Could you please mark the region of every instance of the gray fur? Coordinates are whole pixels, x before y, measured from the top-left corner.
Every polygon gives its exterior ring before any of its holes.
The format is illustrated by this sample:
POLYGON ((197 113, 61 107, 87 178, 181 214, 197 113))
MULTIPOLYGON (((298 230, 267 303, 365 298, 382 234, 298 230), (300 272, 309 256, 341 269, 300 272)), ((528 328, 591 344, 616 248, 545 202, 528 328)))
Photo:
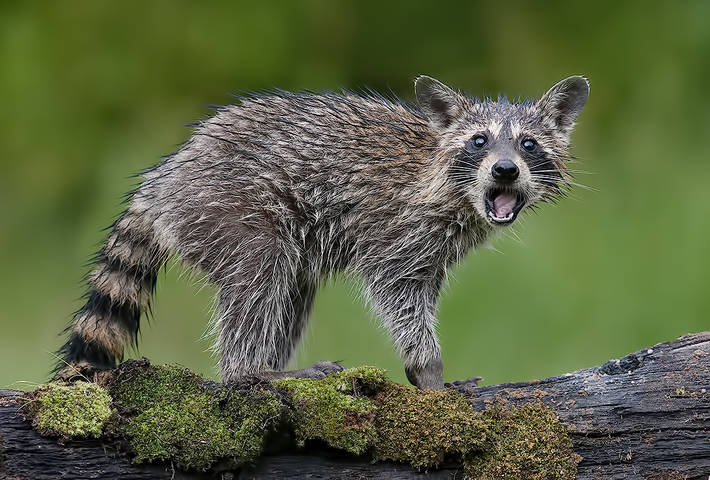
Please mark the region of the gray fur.
MULTIPOLYGON (((90 290, 145 310, 150 287, 134 275, 120 275, 122 269, 154 271, 173 254, 199 270, 218 287, 218 311, 213 325, 224 381, 261 371, 283 369, 304 331, 316 291, 325 277, 340 270, 361 280, 371 305, 391 334, 411 381, 422 388, 442 388, 443 376, 435 315, 439 293, 446 279, 447 269, 500 228, 486 216, 484 195, 495 184, 488 170, 495 159, 512 155, 521 168, 521 178, 512 187, 529 201, 524 208, 559 195, 567 177, 565 166, 570 129, 586 99, 587 82, 576 76, 557 85, 540 101, 479 100, 456 92, 430 77, 419 77, 415 83, 419 107, 375 95, 290 93, 282 91, 246 96, 197 125, 191 138, 175 153, 148 171, 100 253, 99 267, 91 277, 90 290), (543 156, 527 162, 517 147, 523 135, 537 139, 543 156), (484 153, 472 151, 468 140, 480 131, 488 132, 492 147, 484 153)), ((78 337, 120 359, 120 349, 133 332, 117 336, 116 329, 131 327, 119 317, 87 307, 76 317, 72 328, 78 337)), ((82 361, 77 354, 70 361, 82 361)))

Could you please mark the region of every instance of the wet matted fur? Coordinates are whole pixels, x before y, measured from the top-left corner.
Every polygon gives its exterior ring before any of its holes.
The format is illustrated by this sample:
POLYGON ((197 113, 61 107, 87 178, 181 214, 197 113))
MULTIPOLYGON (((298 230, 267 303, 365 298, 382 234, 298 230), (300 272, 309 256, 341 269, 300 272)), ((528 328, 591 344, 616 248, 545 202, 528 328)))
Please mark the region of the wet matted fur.
POLYGON ((367 298, 391 335, 411 381, 422 388, 442 388, 443 376, 435 316, 438 297, 450 266, 496 231, 514 222, 519 212, 562 194, 569 176, 565 167, 571 130, 588 96, 588 83, 582 76, 561 80, 539 100, 475 99, 424 75, 414 82, 418 106, 372 94, 273 91, 240 97, 237 104, 220 107, 215 115, 196 124, 192 136, 179 150, 145 172, 139 186, 129 194, 128 207, 111 228, 88 279, 87 303, 73 318, 68 342, 61 348, 62 364, 109 368, 123 355, 124 348, 136 339, 141 315, 149 306, 159 268, 173 255, 199 270, 218 287, 218 312, 213 322, 223 379, 228 382, 244 374, 284 368, 306 325, 315 294, 325 277, 340 270, 363 281, 367 298))

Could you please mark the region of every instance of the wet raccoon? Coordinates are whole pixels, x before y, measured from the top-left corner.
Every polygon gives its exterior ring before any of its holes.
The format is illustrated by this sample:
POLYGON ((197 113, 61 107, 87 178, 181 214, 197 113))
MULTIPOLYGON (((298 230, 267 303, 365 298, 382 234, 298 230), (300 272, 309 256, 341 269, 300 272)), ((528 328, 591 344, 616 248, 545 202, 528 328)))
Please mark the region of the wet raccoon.
MULTIPOLYGON (((141 314, 148 308, 159 268, 173 255, 202 272, 218 289, 218 309, 214 324, 223 380, 229 382, 245 374, 268 372, 277 377, 294 350, 305 327, 318 286, 331 273, 341 271, 361 279, 368 300, 392 336, 410 381, 420 388, 443 388, 443 371, 436 331, 437 300, 449 267, 496 231, 512 224, 521 211, 562 194, 569 176, 565 167, 571 130, 587 99, 590 86, 584 77, 572 76, 558 83, 539 99, 512 103, 503 98, 480 100, 458 92, 430 77, 420 76, 414 84, 418 106, 374 95, 275 92, 244 96, 238 104, 219 108, 214 116, 198 123, 191 138, 175 153, 144 173, 142 183, 129 195, 129 207, 113 225, 88 280, 87 302, 72 318, 69 341, 61 348, 60 375, 78 368, 109 369, 121 358, 126 346, 136 341, 141 314)), ((320 376, 340 367, 328 361, 290 375, 320 376)))

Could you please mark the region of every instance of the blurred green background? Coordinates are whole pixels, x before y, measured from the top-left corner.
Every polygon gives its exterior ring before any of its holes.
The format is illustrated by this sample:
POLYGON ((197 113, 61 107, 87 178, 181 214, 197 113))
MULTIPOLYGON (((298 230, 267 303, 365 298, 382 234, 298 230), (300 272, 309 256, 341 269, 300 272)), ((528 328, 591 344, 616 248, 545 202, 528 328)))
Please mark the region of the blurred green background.
MULTIPOLYGON (((374 88, 412 99, 412 79, 423 72, 478 95, 537 96, 566 75, 583 73, 591 79, 591 96, 574 136, 573 151, 579 158, 577 180, 595 190, 575 189, 572 197, 521 220, 513 234, 500 238, 492 249, 473 253, 455 272, 440 305, 440 331, 447 381, 481 374, 490 383, 540 378, 598 364, 645 346, 709 328, 710 210, 707 191, 710 180, 710 3, 705 1, 663 2, 384 2, 362 1, 250 2, 1 2, 0 15, 0 387, 43 381, 63 338, 57 335, 78 307, 84 265, 102 238, 102 231, 120 211, 120 197, 134 182, 129 175, 160 160, 190 134, 183 124, 208 114, 207 105, 230 103, 229 93, 275 86, 288 89, 374 88)), ((394 379, 404 381, 401 365, 389 341, 345 280, 321 290, 308 334, 293 365, 302 366, 320 359, 341 359, 345 365, 374 364, 387 368, 394 379)), ((144 324, 140 353, 157 362, 178 362, 212 377, 216 376, 205 333, 212 292, 173 266, 160 275, 153 322, 144 324)))

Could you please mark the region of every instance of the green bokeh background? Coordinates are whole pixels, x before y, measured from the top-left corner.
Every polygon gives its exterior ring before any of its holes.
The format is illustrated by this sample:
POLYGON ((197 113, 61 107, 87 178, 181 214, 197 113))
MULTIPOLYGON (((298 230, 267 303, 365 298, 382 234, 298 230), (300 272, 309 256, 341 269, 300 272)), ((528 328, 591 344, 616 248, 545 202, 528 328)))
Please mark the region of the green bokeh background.
MULTIPOLYGON (((488 383, 535 379, 594 365, 654 343, 709 328, 710 210, 707 193, 710 182, 710 2, 381 2, 364 1, 250 2, 2 2, 0 13, 0 387, 44 380, 72 311, 78 308, 84 265, 102 238, 102 231, 120 211, 120 196, 133 185, 129 175, 154 163, 190 134, 183 124, 208 114, 207 105, 230 103, 229 93, 275 86, 287 89, 314 89, 372 87, 412 99, 412 78, 424 72, 474 94, 535 96, 568 74, 585 74, 591 79, 591 95, 574 137, 574 152, 579 158, 577 180, 594 190, 575 189, 572 197, 521 220, 514 232, 495 241, 495 249, 473 253, 455 271, 440 306, 440 331, 447 381, 481 374, 488 383)), ((345 365, 374 364, 387 368, 394 379, 404 381, 401 365, 388 340, 346 281, 340 280, 320 291, 308 334, 294 365, 303 366, 320 359, 341 359, 345 365)), ((205 332, 213 290, 181 272, 179 263, 160 275, 153 322, 144 324, 140 353, 157 362, 177 362, 216 378, 205 332)))

